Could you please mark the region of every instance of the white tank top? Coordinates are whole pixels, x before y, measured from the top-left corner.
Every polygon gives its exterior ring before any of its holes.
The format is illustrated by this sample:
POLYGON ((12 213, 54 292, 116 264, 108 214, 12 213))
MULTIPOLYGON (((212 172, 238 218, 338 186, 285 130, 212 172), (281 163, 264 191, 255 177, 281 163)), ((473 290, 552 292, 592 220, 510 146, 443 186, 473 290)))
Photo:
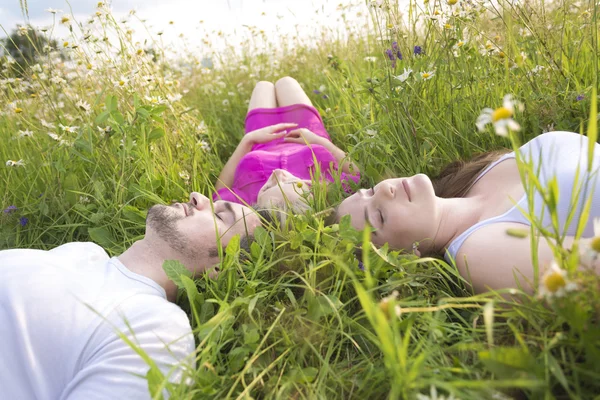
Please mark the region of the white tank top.
MULTIPOLYGON (((600 217, 600 183, 598 178, 600 165, 600 145, 596 143, 594 147, 593 164, 591 173, 587 173, 588 153, 588 138, 577 133, 557 131, 545 133, 534 138, 519 149, 524 161, 531 162, 542 187, 547 188, 550 181, 556 176, 558 187, 558 202, 557 206, 559 226, 565 235, 574 236, 576 231, 578 222, 586 200, 592 195, 592 201, 589 218, 583 232, 583 237, 593 237, 593 218, 600 217), (577 202, 572 206, 574 185, 580 192, 577 202), (574 212, 567 226, 570 211, 574 212)), ((445 257, 450 262, 450 255, 454 260, 463 243, 473 232, 487 225, 503 222, 510 222, 524 224, 530 227, 530 222, 520 210, 526 210, 542 220, 544 228, 551 228, 552 225, 548 208, 544 204, 541 194, 536 190, 534 195, 533 210, 530 210, 527 193, 511 208, 503 214, 481 221, 469 228, 449 244, 445 257)), ((490 165, 476 178, 475 183, 499 163, 510 158, 514 158, 516 153, 512 152, 504 155, 490 165)))

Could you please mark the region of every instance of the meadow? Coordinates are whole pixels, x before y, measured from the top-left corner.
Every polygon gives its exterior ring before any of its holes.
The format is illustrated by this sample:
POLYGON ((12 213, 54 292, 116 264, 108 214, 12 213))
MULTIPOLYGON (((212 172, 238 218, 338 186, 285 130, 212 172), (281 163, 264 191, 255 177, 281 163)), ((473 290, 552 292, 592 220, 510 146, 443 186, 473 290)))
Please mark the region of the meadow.
MULTIPOLYGON (((363 188, 388 177, 426 173, 434 177, 446 163, 490 150, 515 146, 549 130, 584 132, 596 140, 599 51, 597 14, 600 6, 593 0, 478 1, 454 0, 402 3, 382 0, 339 5, 337 18, 349 19, 343 36, 324 29, 311 44, 292 36, 271 43, 259 26, 247 27, 253 38, 212 53, 214 66, 202 65, 202 55, 183 51, 173 58, 155 33, 144 42, 134 41, 127 20, 117 20, 102 2, 87 21, 76 21, 69 15, 52 9, 56 25, 72 26, 70 37, 53 38, 53 29, 23 26, 14 34, 35 48, 35 58, 2 55, 0 83, 0 248, 51 248, 70 241, 95 241, 115 256, 144 235, 145 211, 153 204, 187 200, 190 190, 211 194, 216 177, 241 138, 248 100, 255 82, 291 75, 301 83, 322 115, 332 139, 361 167, 363 188), (509 93, 524 106, 512 116, 521 128, 508 137, 497 135, 490 125, 480 132, 475 124, 484 107, 498 110, 509 93)), ((517 289, 475 295, 453 265, 437 258, 421 258, 369 245, 368 232, 355 232, 346 221, 326 227, 321 213, 344 198, 343 191, 318 188, 311 213, 289 216, 287 229, 258 229, 249 253, 243 256, 237 242, 230 243, 217 279, 180 280, 179 304, 189 313, 198 346, 192 386, 168 387, 172 399, 204 398, 225 399, 594 399, 600 392, 600 282, 597 277, 576 272, 576 258, 556 250, 567 277, 557 287, 540 278, 540 295, 528 295, 517 289), (558 290, 568 281, 578 286, 576 291, 558 290), (363 260, 354 257, 356 247, 363 249, 363 260)), ((152 376, 148 385, 160 399, 161 378, 152 376)))

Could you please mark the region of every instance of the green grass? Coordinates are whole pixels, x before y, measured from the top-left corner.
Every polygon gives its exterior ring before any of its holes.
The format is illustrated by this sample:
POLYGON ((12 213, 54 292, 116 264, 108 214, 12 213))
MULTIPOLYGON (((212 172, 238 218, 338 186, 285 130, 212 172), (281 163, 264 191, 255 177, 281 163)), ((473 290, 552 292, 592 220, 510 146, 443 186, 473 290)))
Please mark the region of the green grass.
MULTIPOLYGON (((96 18, 95 26, 116 33, 106 42, 96 31, 85 41, 68 37, 72 64, 59 62, 39 48, 41 71, 2 61, 0 100, 0 161, 24 159, 25 166, 0 166, 0 207, 17 206, 17 211, 0 214, 0 249, 19 247, 48 249, 69 241, 95 240, 114 256, 144 235, 145 210, 157 202, 186 199, 190 189, 209 194, 221 168, 242 136, 246 105, 255 82, 291 75, 301 82, 322 114, 333 140, 361 166, 364 187, 385 178, 423 172, 434 176, 446 162, 512 144, 491 132, 478 133, 474 124, 483 107, 500 107, 504 94, 512 94, 526 106, 516 117, 523 130, 514 138, 522 143, 549 129, 596 133, 596 90, 599 58, 597 12, 593 1, 532 2, 529 6, 514 6, 504 1, 457 16, 449 15, 465 8, 466 0, 452 6, 437 2, 403 9, 408 21, 386 0, 383 7, 348 7, 340 12, 361 13, 366 24, 344 40, 326 34, 316 47, 298 43, 277 49, 277 58, 253 51, 251 41, 238 46, 242 51, 217 52, 217 69, 203 71, 193 54, 180 54, 181 64, 167 59, 155 36, 156 63, 128 42, 126 28, 109 17, 96 18), (396 40, 403 56, 394 69, 384 51, 396 40), (146 97, 185 94, 181 100, 159 105, 146 97), (42 126, 41 121, 79 127, 74 134, 42 126), (395 78, 406 68, 414 71, 404 83, 395 78), (75 104, 78 98, 92 105, 89 114, 75 104), (311 92, 325 84, 327 99, 311 92), (423 80, 419 73, 435 70, 434 78, 423 80), (61 135, 64 145, 47 135, 48 130, 61 135), (32 137, 15 138, 26 128, 34 133, 32 137), (423 55, 414 56, 413 46, 422 46, 423 55), (428 18, 434 8, 440 11, 436 21, 428 18), (110 133, 100 132, 97 127, 111 126, 110 133), (64 83, 49 81, 50 77, 63 77, 64 83), (129 79, 122 87, 118 85, 121 75, 129 79), (454 56, 453 45, 465 41, 454 56)), ((232 247, 216 280, 201 278, 181 292, 180 305, 188 310, 199 346, 193 387, 176 388, 172 398, 413 399, 432 392, 461 399, 513 398, 590 399, 600 393, 600 304, 597 276, 572 275, 581 289, 554 303, 512 292, 473 295, 454 267, 436 259, 418 259, 382 249, 376 251, 345 223, 327 228, 315 215, 291 217, 291 232, 259 231, 248 261, 240 261, 232 247), (358 270, 353 248, 364 246, 366 272, 358 270), (397 291, 396 299, 381 300, 397 291)), ((317 212, 342 199, 342 193, 329 193, 329 203, 318 201, 317 212)))

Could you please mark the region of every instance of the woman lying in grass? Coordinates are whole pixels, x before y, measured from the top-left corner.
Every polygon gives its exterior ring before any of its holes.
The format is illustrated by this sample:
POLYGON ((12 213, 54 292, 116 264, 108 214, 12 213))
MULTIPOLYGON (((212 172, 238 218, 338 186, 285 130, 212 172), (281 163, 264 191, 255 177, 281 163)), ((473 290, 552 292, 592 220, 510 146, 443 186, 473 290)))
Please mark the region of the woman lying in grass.
POLYGON ((215 186, 217 191, 212 198, 263 207, 291 208, 298 211, 307 208, 306 200, 303 195, 310 189, 312 177, 316 170, 315 162, 318 163, 321 178, 331 182, 335 181, 332 174, 341 163, 341 181, 351 179, 357 183, 359 179, 358 167, 343 160, 346 154, 332 143, 319 114, 297 81, 289 76, 277 81, 275 85, 269 82, 258 82, 252 93, 245 123, 245 135, 224 167, 215 186))
MULTIPOLYGON (((456 162, 449 165, 436 180, 432 181, 426 175, 420 174, 411 177, 384 180, 369 190, 363 189, 343 201, 337 211, 337 218, 350 214, 352 225, 361 230, 367 222, 373 227, 372 240, 377 245, 389 244, 390 248, 413 251, 417 254, 445 255, 448 260, 455 259, 460 274, 471 283, 477 292, 493 289, 517 287, 516 278, 525 290, 531 291, 534 274, 530 237, 523 238, 523 233, 528 233, 531 222, 520 210, 528 210, 543 227, 552 233, 551 213, 538 190, 529 195, 522 183, 514 152, 491 152, 467 163, 456 162)), ((589 218, 585 226, 579 244, 582 254, 581 263, 600 272, 600 258, 591 246, 592 237, 600 235, 600 227, 593 228, 593 219, 600 217, 600 181, 598 175, 600 164, 600 145, 595 144, 591 173, 587 173, 588 163, 588 138, 572 132, 550 132, 538 136, 521 147, 519 152, 523 161, 533 166, 533 174, 526 179, 530 185, 535 177, 543 188, 548 188, 555 176, 557 194, 555 210, 561 235, 565 236, 561 246, 569 249, 573 243, 586 201, 590 198, 589 218)), ((538 243, 539 266, 541 274, 550 268, 554 256, 552 248, 543 237, 538 243)))

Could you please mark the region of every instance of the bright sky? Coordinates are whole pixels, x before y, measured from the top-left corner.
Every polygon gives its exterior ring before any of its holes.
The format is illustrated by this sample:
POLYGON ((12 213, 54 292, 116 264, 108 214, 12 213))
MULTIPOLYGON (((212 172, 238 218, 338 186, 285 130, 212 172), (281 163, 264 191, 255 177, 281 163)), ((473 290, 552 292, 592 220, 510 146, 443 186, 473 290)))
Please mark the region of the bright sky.
MULTIPOLYGON (((332 31, 345 31, 344 25, 333 16, 338 16, 342 13, 336 9, 340 3, 346 4, 351 3, 360 5, 347 16, 356 20, 356 11, 362 10, 365 15, 368 10, 363 0, 168 0, 114 0, 109 3, 117 20, 127 16, 130 9, 136 9, 138 17, 146 20, 152 34, 164 30, 163 42, 180 45, 181 41, 178 37, 182 33, 193 47, 200 45, 205 32, 223 31, 225 39, 232 43, 239 43, 243 38, 248 36, 248 31, 243 25, 256 26, 266 32, 268 36, 274 39, 282 35, 297 32, 300 37, 308 37, 320 31, 324 27, 332 31), (169 21, 174 21, 174 25, 169 25, 169 21), (200 20, 205 21, 201 26, 200 20)), ((44 10, 51 8, 60 9, 67 13, 71 13, 80 22, 86 22, 95 11, 97 0, 72 0, 69 5, 65 0, 28 0, 30 23, 35 26, 45 26, 52 25, 53 16, 44 10)), ((18 0, 2 0, 0 7, 0 26, 9 33, 19 24, 24 24, 25 20, 21 12, 18 0)), ((138 40, 144 37, 141 27, 133 25, 136 32, 134 38, 138 40)), ((60 38, 67 35, 66 28, 61 27, 54 36, 60 38)), ((364 23, 366 17, 361 17, 360 24, 364 23)), ((5 35, 0 31, 0 37, 5 35)))

